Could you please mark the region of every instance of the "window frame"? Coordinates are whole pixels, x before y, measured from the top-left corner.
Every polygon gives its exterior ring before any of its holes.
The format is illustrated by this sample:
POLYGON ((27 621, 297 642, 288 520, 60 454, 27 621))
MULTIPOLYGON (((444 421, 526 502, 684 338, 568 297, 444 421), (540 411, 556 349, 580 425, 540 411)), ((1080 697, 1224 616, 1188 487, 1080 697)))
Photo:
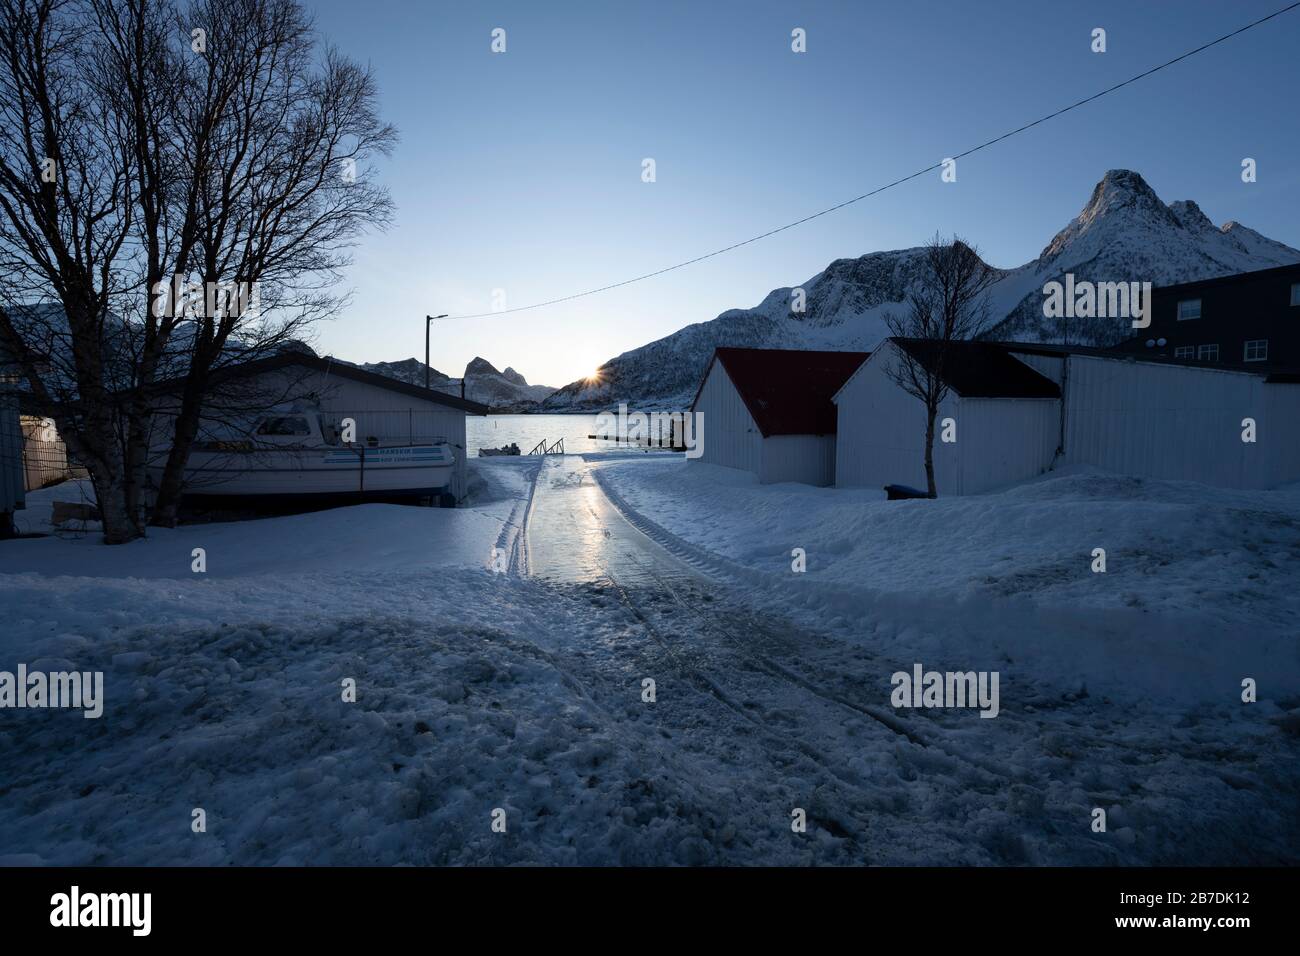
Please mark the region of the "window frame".
POLYGON ((1177 321, 1189 321, 1198 320, 1203 317, 1203 300, 1199 297, 1179 300, 1176 306, 1176 317, 1177 321), (1197 313, 1193 316, 1184 316, 1183 311, 1183 305, 1192 303, 1196 303, 1197 313))
POLYGON ((289 414, 268 416, 262 420, 255 433, 258 437, 282 438, 287 437, 310 437, 312 432, 310 423, 304 415, 289 414), (283 423, 301 423, 301 431, 297 424, 293 425, 293 431, 272 431, 267 428, 272 422, 283 427, 283 423))
POLYGON ((1216 362, 1220 360, 1221 351, 1218 343, 1197 345, 1197 361, 1212 361, 1216 362), (1213 353, 1212 357, 1201 354, 1213 348, 1213 353))
POLYGON ((1243 362, 1259 362, 1268 360, 1268 339, 1261 339, 1259 340, 1246 340, 1243 344, 1243 362), (1256 357, 1250 357, 1251 346, 1258 346, 1262 345, 1262 353, 1256 357))

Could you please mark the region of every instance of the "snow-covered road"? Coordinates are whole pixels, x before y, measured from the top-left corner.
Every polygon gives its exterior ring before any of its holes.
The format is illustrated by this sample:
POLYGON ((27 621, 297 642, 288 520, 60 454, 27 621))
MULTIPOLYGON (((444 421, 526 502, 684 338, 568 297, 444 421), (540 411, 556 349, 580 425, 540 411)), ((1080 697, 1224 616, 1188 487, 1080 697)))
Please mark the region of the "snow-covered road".
MULTIPOLYGON (((621 512, 587 462, 573 456, 546 461, 538 477, 525 537, 530 573, 542 579, 582 585, 623 605, 635 620, 614 646, 586 647, 576 634, 570 662, 588 687, 607 687, 626 698, 629 678, 655 681, 654 718, 682 763, 713 762, 721 785, 734 787, 728 811, 764 827, 802 807, 812 830, 835 839, 807 841, 811 860, 839 863, 1111 864, 1295 860, 1294 772, 1285 769, 1272 784, 1254 777, 1260 770, 1257 748, 1294 750, 1271 726, 1242 723, 1220 737, 1222 728, 1162 709, 1143 714, 1082 693, 1013 688, 998 719, 985 721, 973 710, 931 709, 896 712, 888 705, 889 679, 900 663, 879 658, 867 641, 847 643, 759 607, 724 580, 693 568, 635 527, 656 528, 636 512, 621 512), (1110 814, 1108 833, 1092 832, 1092 811, 1100 806, 1110 814), (1289 845, 1276 845, 1279 830, 1288 834, 1289 845), (753 794, 771 795, 752 806, 753 794)), ((861 620, 860 630, 870 635, 877 623, 861 620)))
POLYGON ((529 573, 547 580, 569 582, 615 582, 624 587, 643 587, 671 593, 674 588, 704 579, 626 521, 596 481, 590 464, 580 456, 559 456, 546 459, 537 477, 525 534, 529 573))

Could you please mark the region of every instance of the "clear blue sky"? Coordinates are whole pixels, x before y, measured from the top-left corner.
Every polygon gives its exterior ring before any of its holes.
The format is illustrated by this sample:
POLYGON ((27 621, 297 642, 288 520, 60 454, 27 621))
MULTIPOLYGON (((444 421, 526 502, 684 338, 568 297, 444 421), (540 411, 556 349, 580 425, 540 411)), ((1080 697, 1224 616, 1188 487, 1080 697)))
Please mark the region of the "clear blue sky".
MULTIPOLYGON (((1060 3, 1047 0, 859 2, 468 2, 429 0, 306 0, 326 38, 377 71, 384 117, 400 128, 401 144, 380 170, 398 205, 394 228, 363 240, 348 278, 355 301, 341 317, 320 327, 318 347, 353 361, 394 360, 422 354, 424 314, 486 312, 498 287, 512 308, 613 282, 724 246, 865 192, 1130 76, 1287 4, 1285 0, 1060 3), (1092 28, 1107 29, 1107 53, 1090 52, 1092 28), (490 53, 491 30, 507 30, 507 53, 490 53), (806 28, 808 52, 791 53, 790 32, 806 28), (641 162, 649 156, 657 162, 657 183, 642 183, 641 162)), ((1300 247, 1300 123, 1300 14, 1299 9, 1142 82, 961 162, 956 184, 942 184, 936 173, 754 245, 647 282, 547 309, 435 325, 433 365, 455 376, 475 354, 556 387, 588 374, 603 360, 729 308, 753 306, 772 288, 801 283, 834 259, 919 244, 937 230, 972 239, 995 266, 1011 267, 1032 258, 1077 213, 1107 168, 1138 169, 1165 201, 1193 198, 1217 224, 1234 218, 1274 238, 1300 247), (1239 163, 1247 155, 1258 160, 1258 183, 1242 184, 1239 163)))

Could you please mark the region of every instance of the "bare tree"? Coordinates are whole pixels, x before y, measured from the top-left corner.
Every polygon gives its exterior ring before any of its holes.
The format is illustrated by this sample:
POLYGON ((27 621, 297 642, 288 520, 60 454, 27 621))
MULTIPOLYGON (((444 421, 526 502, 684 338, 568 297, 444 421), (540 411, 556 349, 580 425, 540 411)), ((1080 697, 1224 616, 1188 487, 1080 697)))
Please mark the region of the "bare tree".
POLYGON ((307 324, 337 312, 347 299, 334 291, 348 258, 347 250, 364 229, 388 224, 392 201, 367 163, 390 152, 397 138, 393 127, 380 121, 376 109, 377 91, 372 74, 331 49, 320 50, 313 27, 296 0, 194 0, 184 22, 207 24, 207 54, 193 67, 185 118, 207 148, 190 154, 189 181, 195 186, 199 212, 192 274, 201 287, 235 289, 236 297, 195 314, 185 354, 185 382, 153 513, 154 524, 174 525, 189 450, 198 433, 210 376, 225 365, 260 358, 301 337, 307 324), (211 109, 212 90, 220 91, 221 109, 211 109))
POLYGON ((266 356, 302 335, 309 322, 337 312, 347 298, 334 291, 351 245, 366 227, 387 225, 393 207, 367 162, 391 150, 397 134, 376 116, 377 91, 371 73, 321 44, 298 0, 0 0, 0 345, 15 356, 35 405, 51 418, 92 475, 109 543, 143 535, 147 511, 146 471, 160 436, 167 446, 152 513, 154 523, 174 524, 185 468, 214 372, 227 365, 266 356), (181 380, 160 411, 158 382, 181 380))
POLYGON ((55 421, 69 449, 88 469, 99 503, 107 542, 127 541, 143 533, 142 516, 130 482, 143 463, 132 461, 126 445, 121 392, 134 386, 132 329, 122 321, 116 306, 139 280, 131 245, 137 205, 130 153, 131 132, 98 90, 90 68, 100 48, 97 32, 78 15, 84 12, 72 0, 0 0, 0 343, 16 364, 37 411, 55 421))
POLYGON ((955 235, 950 242, 936 234, 922 249, 920 278, 908 294, 906 312, 886 314, 886 323, 892 337, 906 341, 898 350, 901 359, 889 370, 890 376, 901 389, 921 401, 926 411, 924 462, 929 497, 937 497, 933 455, 935 424, 939 408, 950 392, 944 372, 956 360, 954 343, 971 340, 984 330, 989 320, 987 293, 1000 274, 984 262, 975 248, 955 235))

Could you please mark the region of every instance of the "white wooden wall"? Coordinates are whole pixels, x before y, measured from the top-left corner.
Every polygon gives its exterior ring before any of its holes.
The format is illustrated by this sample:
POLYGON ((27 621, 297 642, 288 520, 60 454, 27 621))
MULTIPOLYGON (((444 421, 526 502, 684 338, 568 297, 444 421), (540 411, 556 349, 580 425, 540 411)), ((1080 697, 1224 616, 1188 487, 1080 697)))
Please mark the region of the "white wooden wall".
POLYGON ((1257 478, 1265 488, 1300 481, 1300 384, 1263 384, 1263 416, 1258 419, 1260 426, 1256 449, 1262 451, 1262 462, 1248 459, 1248 475, 1257 478))
POLYGON ((761 483, 797 482, 820 486, 828 486, 835 483, 835 457, 836 439, 834 435, 823 436, 807 435, 783 435, 764 438, 762 442, 760 477, 761 483))
MULTIPOLYGON (((1216 369, 1073 355, 1065 382, 1065 448, 1060 464, 1084 464, 1119 473, 1240 488, 1268 488, 1300 480, 1300 385, 1266 384, 1260 375, 1216 369), (1251 445, 1240 440, 1245 417, 1257 423, 1257 441, 1251 445)), ((1050 466, 1060 439, 1060 405, 1054 400, 964 399, 940 413, 958 419, 958 443, 954 446, 935 445, 936 476, 941 494, 972 494, 1036 476, 1050 466), (960 461, 944 463, 951 452, 960 452, 960 461)), ((923 464, 914 464, 923 447, 924 419, 919 402, 896 387, 874 356, 840 394, 836 484, 876 486, 896 482, 924 487, 923 464)), ((1020 353, 1015 356, 1057 384, 1063 383, 1063 358, 1020 353)))
POLYGON ((1059 401, 1051 399, 963 398, 956 404, 957 442, 955 448, 960 463, 959 494, 977 494, 992 490, 1042 474, 1050 468, 1059 440, 1059 401))
POLYGON ((693 409, 703 415, 703 452, 699 457, 691 460, 747 470, 759 476, 762 463, 762 435, 721 362, 714 361, 693 409))
MULTIPOLYGON (((885 343, 850 378, 837 397, 837 428, 835 478, 838 486, 879 488, 889 484, 903 484, 922 490, 926 488, 924 453, 926 423, 924 406, 918 399, 906 393, 889 377, 888 370, 899 362, 897 349, 885 343)), ((941 444, 936 438, 934 453, 936 481, 940 494, 960 494, 961 472, 954 445, 941 444)), ((938 418, 957 417, 957 401, 951 394, 941 407, 938 418)), ((959 443, 963 436, 959 427, 959 443)))
POLYGON ((1300 385, 1265 384, 1261 376, 1215 369, 1109 360, 1077 355, 1071 357, 1067 389, 1065 462, 1090 464, 1119 473, 1165 479, 1188 480, 1232 488, 1267 488, 1300 479, 1300 385), (1251 445, 1241 440, 1245 417, 1257 422, 1257 441, 1251 445))
MULTIPOLYGON (((1049 467, 1058 441, 1058 401, 1050 399, 961 398, 950 392, 938 412, 933 452, 937 490, 940 495, 978 494, 1041 474, 1049 467), (956 442, 946 443, 941 440, 944 418, 953 418, 956 424, 956 442)), ((925 490, 924 460, 926 420, 924 404, 901 389, 888 374, 902 360, 895 346, 884 345, 857 371, 838 396, 838 434, 836 444, 836 485, 880 487, 889 484, 902 484, 925 490)))

